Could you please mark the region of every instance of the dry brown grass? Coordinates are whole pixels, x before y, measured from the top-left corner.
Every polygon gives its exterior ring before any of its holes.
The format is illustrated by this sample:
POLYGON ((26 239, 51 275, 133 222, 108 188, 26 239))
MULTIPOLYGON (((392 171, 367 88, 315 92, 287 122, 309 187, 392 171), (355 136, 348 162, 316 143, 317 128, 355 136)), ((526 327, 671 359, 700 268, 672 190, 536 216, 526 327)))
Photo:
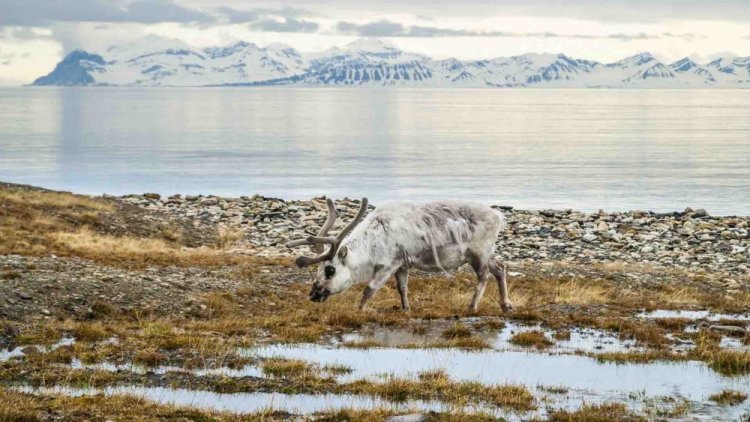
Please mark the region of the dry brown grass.
POLYGON ((126 263, 139 266, 152 265, 214 266, 215 265, 237 265, 258 262, 271 261, 245 256, 239 256, 228 254, 223 250, 209 247, 188 248, 156 238, 139 238, 101 235, 85 227, 73 232, 65 232, 59 231, 51 233, 47 236, 53 249, 67 255, 79 256, 100 262, 121 264, 126 263))
POLYGON ((217 244, 219 249, 227 249, 233 246, 244 237, 245 231, 241 229, 236 229, 224 227, 220 227, 218 231, 218 239, 217 244))
POLYGON ((731 390, 724 390, 719 393, 709 396, 709 400, 713 401, 719 404, 733 406, 738 405, 742 403, 747 399, 748 395, 742 392, 731 390))
POLYGON ((356 381, 343 386, 343 391, 359 394, 363 394, 379 396, 385 399, 399 402, 413 399, 432 400, 438 400, 461 406, 474 403, 485 403, 518 411, 527 411, 535 408, 535 400, 533 394, 523 386, 509 385, 486 385, 474 382, 454 382, 441 370, 422 373, 417 380, 390 378, 381 383, 364 380, 356 381))
POLYGON ((65 421, 101 420, 128 421, 144 421, 163 420, 182 421, 186 420, 197 421, 214 421, 218 422, 233 421, 287 420, 288 415, 269 410, 247 415, 234 415, 229 413, 206 411, 176 406, 156 404, 143 399, 125 395, 106 396, 102 395, 77 397, 55 396, 38 396, 0 388, 0 421, 5 422, 35 422, 49 419, 45 415, 61 415, 65 421))
POLYGON ((13 253, 38 254, 50 252, 49 241, 47 237, 49 233, 60 230, 68 230, 98 221, 98 213, 115 210, 113 205, 104 201, 67 193, 32 190, 13 187, 0 187, 0 253, 5 254, 13 253))
POLYGON ((262 372, 273 377, 295 378, 300 376, 309 374, 314 371, 315 368, 309 363, 305 361, 292 359, 271 358, 263 361, 261 366, 262 372))
POLYGON ((443 330, 442 336, 447 339, 467 338, 473 336, 473 330, 463 324, 459 323, 456 323, 450 327, 444 331, 443 330))
MULTIPOLYGON (((225 251, 243 236, 243 231, 219 229, 217 245, 187 248, 182 243, 183 235, 179 228, 166 225, 146 236, 106 234, 107 226, 102 223, 103 216, 125 211, 119 208, 110 200, 60 192, 36 190, 12 186, 0 186, 0 254, 44 255, 53 253, 62 256, 76 256, 112 265, 131 267, 141 267, 149 265, 184 265, 194 266, 239 265, 270 263, 288 266, 292 260, 286 259, 275 260, 245 256, 237 256, 225 251)), ((133 232, 142 232, 142 225, 149 225, 148 221, 140 217, 128 223, 133 232)))
POLYGON ((639 344, 650 347, 658 348, 665 347, 671 343, 666 336, 666 331, 654 322, 650 321, 640 321, 617 318, 606 318, 598 321, 597 325, 601 328, 618 332, 621 338, 630 339, 635 339, 639 344))
POLYGON ((93 342, 103 340, 111 336, 102 324, 98 323, 79 323, 75 325, 71 331, 76 340, 93 342))
POLYGON ((619 421, 623 422, 628 421, 645 421, 646 419, 635 414, 630 411, 625 404, 619 403, 606 403, 601 405, 585 405, 575 411, 558 410, 550 412, 548 420, 552 422, 604 422, 619 421))
POLYGON ((691 322, 691 320, 684 318, 660 318, 655 320, 656 324, 661 327, 668 330, 678 332, 682 332, 691 322))
POLYGON ((31 190, 20 188, 0 188, 0 201, 23 206, 62 208, 77 208, 101 211, 113 211, 112 205, 97 199, 65 192, 46 191, 38 190, 31 190))
POLYGON ((593 356, 601 363, 607 362, 618 363, 633 363, 644 364, 662 360, 672 361, 685 359, 685 356, 678 355, 666 350, 647 350, 645 351, 623 351, 598 353, 593 356))
POLYGON ((750 351, 745 350, 723 349, 704 352, 701 356, 703 360, 707 362, 710 368, 719 373, 729 376, 742 375, 750 373, 750 351))
POLYGON ((571 332, 568 330, 558 330, 553 334, 553 338, 560 341, 567 341, 571 339, 571 332))
POLYGON ((515 333, 510 339, 510 343, 517 345, 526 347, 545 348, 555 344, 547 338, 544 332, 537 330, 532 331, 528 331, 515 333))

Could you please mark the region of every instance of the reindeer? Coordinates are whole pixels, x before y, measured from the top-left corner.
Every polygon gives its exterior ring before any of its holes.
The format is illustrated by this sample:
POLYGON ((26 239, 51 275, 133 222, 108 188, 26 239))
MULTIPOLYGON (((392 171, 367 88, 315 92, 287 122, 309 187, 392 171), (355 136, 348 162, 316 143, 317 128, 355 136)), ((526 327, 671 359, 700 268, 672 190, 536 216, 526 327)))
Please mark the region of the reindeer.
POLYGON ((296 264, 300 269, 319 263, 316 277, 309 296, 311 301, 324 302, 330 295, 342 292, 357 283, 368 281, 358 308, 363 309, 372 296, 394 275, 403 310, 409 310, 408 291, 408 270, 413 267, 429 272, 447 272, 468 263, 476 273, 478 283, 469 307, 468 312, 475 312, 486 288, 488 272, 494 276, 498 284, 501 307, 505 311, 511 310, 506 281, 506 265, 494 254, 495 242, 499 232, 506 226, 505 217, 499 212, 485 205, 466 201, 451 201, 416 204, 408 202, 395 202, 381 205, 364 218, 368 205, 367 198, 363 198, 355 218, 335 236, 326 236, 339 215, 332 200, 327 198, 328 217, 316 236, 288 242, 286 246, 290 248, 307 245, 318 255, 313 257, 301 256, 296 259, 296 264))

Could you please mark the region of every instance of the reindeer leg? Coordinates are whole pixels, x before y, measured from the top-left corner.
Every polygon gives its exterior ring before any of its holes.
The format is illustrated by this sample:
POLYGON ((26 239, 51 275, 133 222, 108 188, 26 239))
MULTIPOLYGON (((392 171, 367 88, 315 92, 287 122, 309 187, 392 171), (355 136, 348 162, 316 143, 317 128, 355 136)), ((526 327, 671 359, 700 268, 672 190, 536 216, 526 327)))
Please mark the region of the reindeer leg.
POLYGON ((497 280, 500 299, 502 309, 506 312, 513 309, 512 303, 510 302, 508 292, 506 278, 506 265, 501 261, 499 257, 494 257, 490 260, 489 267, 490 271, 497 280))
POLYGON ((363 295, 359 305, 360 310, 364 309, 367 303, 371 298, 375 292, 381 289, 385 285, 389 278, 393 275, 397 268, 389 267, 380 267, 375 273, 372 279, 368 284, 363 293, 363 295))
POLYGON ((402 309, 406 311, 410 310, 408 298, 408 269, 403 266, 396 271, 395 276, 397 284, 397 288, 400 295, 401 301, 402 309))
POLYGON ((467 309, 467 312, 471 313, 475 313, 482 298, 487 284, 488 266, 484 261, 475 255, 471 255, 469 261, 476 274, 478 282, 475 292, 467 309))

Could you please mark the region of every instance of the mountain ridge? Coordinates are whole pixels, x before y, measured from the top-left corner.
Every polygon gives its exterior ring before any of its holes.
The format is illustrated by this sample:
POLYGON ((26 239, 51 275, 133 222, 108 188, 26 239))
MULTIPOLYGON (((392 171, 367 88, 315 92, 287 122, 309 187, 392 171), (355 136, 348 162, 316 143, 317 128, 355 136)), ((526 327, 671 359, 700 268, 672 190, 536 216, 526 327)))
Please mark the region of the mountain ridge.
POLYGON ((319 53, 301 53, 288 45, 272 44, 262 47, 250 42, 242 41, 223 46, 195 48, 181 42, 150 39, 119 46, 114 46, 101 53, 73 50, 50 73, 35 80, 32 85, 43 86, 260 86, 294 85, 305 86, 398 86, 421 87, 504 87, 619 88, 750 88, 750 57, 721 57, 703 65, 687 57, 671 63, 663 63, 647 51, 610 63, 574 58, 564 54, 534 53, 480 60, 434 59, 424 55, 401 50, 394 45, 378 39, 360 39, 342 48, 334 47, 319 53))

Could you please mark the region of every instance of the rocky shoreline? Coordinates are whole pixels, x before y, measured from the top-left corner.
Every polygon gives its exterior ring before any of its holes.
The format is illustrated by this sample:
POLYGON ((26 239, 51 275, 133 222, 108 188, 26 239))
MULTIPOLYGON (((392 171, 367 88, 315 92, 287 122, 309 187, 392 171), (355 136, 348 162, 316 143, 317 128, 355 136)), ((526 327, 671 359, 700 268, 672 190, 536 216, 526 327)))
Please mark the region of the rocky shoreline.
MULTIPOLYGON (((505 206, 495 206, 507 216, 508 228, 497 240, 497 253, 510 262, 529 262, 557 261, 575 263, 634 263, 687 270, 694 273, 708 272, 726 276, 730 285, 733 277, 750 276, 750 216, 715 217, 700 209, 687 209, 683 212, 661 213, 642 211, 586 213, 572 210, 520 210, 505 206)), ((140 195, 129 195, 116 198, 130 204, 175 218, 190 220, 195 227, 216 227, 224 233, 234 233, 238 240, 233 247, 234 252, 270 256, 289 256, 295 253, 282 245, 288 240, 315 233, 326 218, 325 197, 309 200, 285 200, 259 196, 232 198, 213 196, 161 196, 152 192, 140 195)), ((341 217, 333 229, 341 228, 357 211, 360 201, 345 199, 335 201, 341 217)))

